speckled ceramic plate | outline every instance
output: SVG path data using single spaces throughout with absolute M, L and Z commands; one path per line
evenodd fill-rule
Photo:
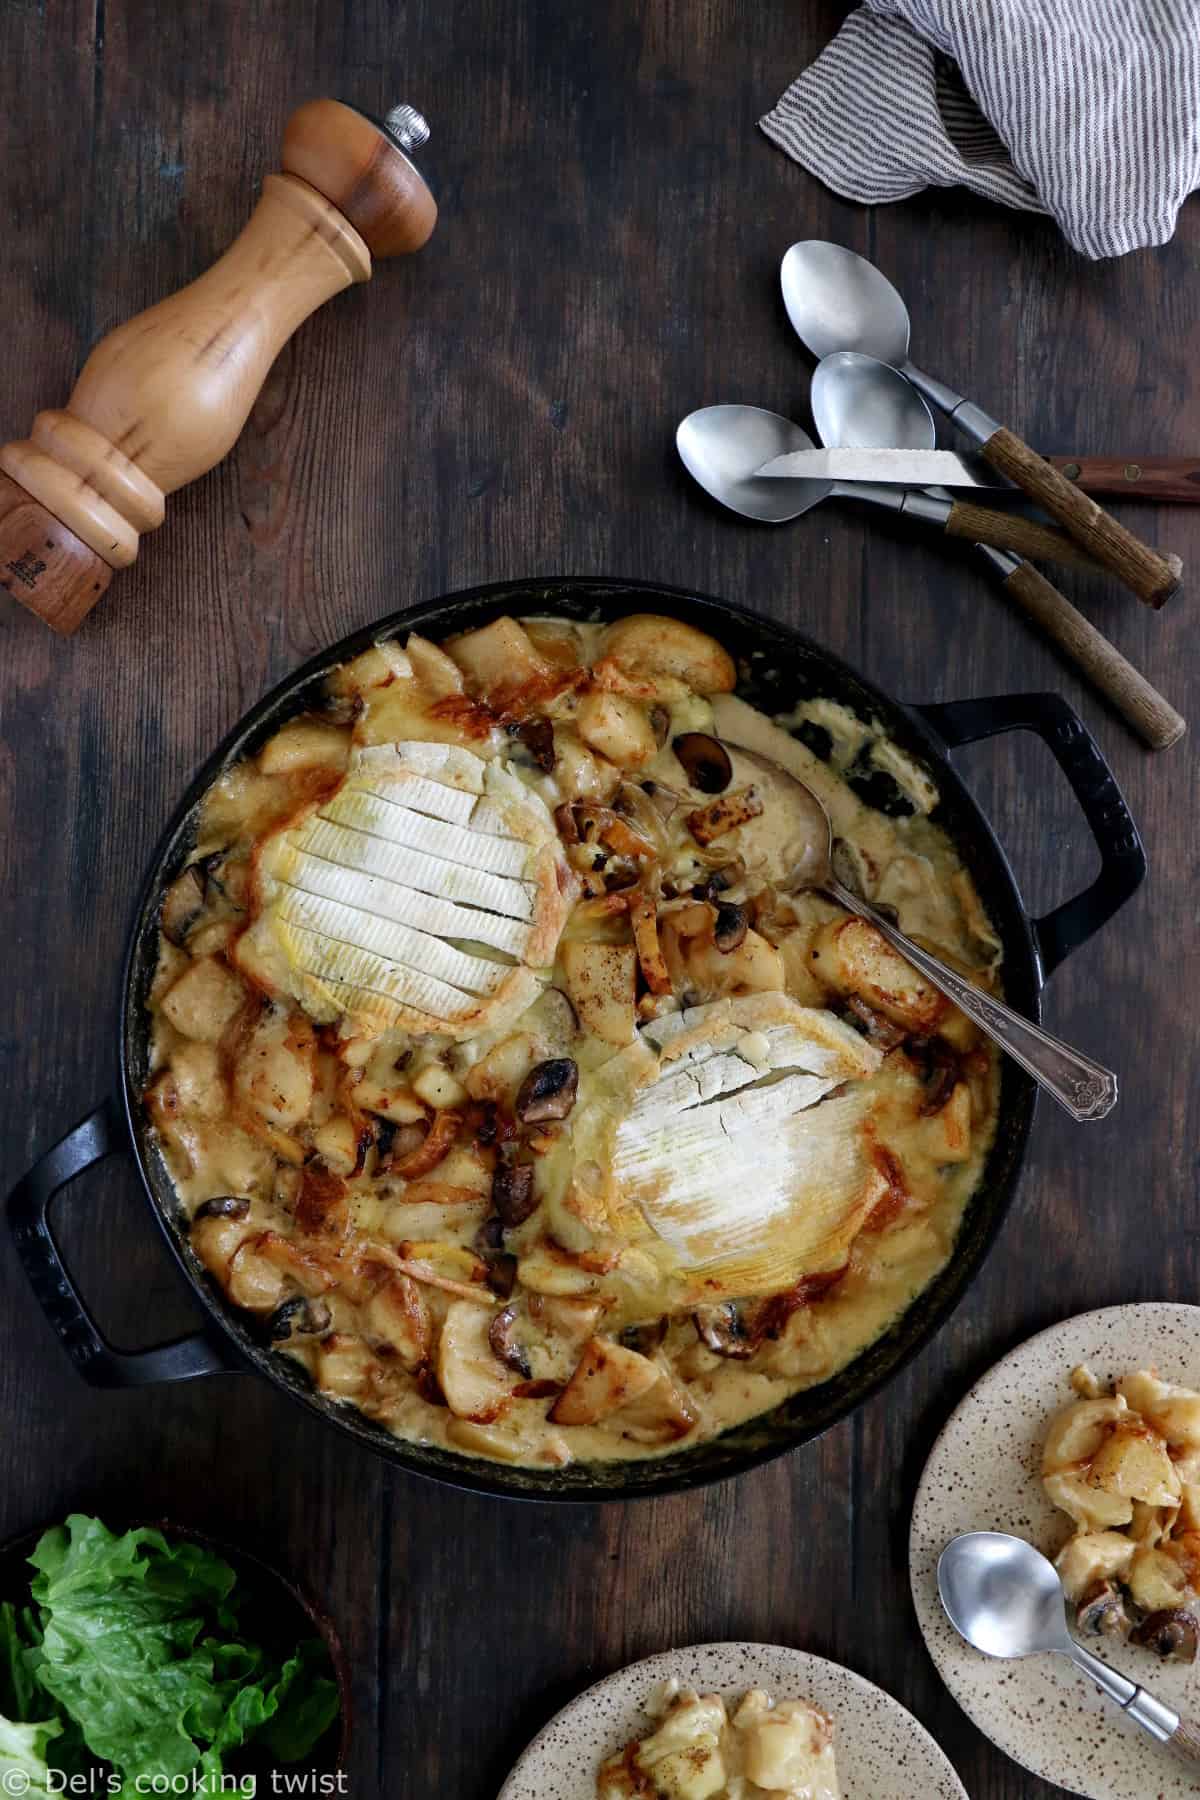
M 1200 1388 L 1200 1308 L 1170 1303 L 1118 1306 L 1074 1317 L 1033 1337 L 990 1370 L 959 1405 L 934 1446 L 919 1486 L 910 1539 L 910 1574 L 918 1619 L 937 1668 L 960 1705 L 993 1743 L 1030 1771 L 1089 1800 L 1170 1800 L 1200 1794 L 1200 1771 L 1153 1743 L 1063 1659 L 1052 1655 L 1004 1663 L 985 1658 L 959 1638 L 941 1608 L 936 1585 L 936 1561 L 949 1538 L 970 1530 L 1001 1530 L 1023 1536 L 1053 1556 L 1070 1533 L 1070 1522 L 1044 1497 L 1040 1477 L 1042 1442 L 1050 1415 L 1073 1397 L 1068 1378 L 1072 1368 L 1085 1361 L 1103 1383 L 1145 1367 L 1155 1367 L 1165 1379 Z M 1087 1646 L 1181 1713 L 1200 1710 L 1200 1665 L 1162 1664 L 1151 1653 L 1089 1637 Z
M 608 1755 L 651 1728 L 642 1706 L 656 1685 L 673 1676 L 703 1692 L 718 1692 L 728 1700 L 760 1686 L 777 1698 L 802 1698 L 822 1708 L 834 1718 L 837 1762 L 844 1800 L 968 1800 L 949 1762 L 923 1727 L 890 1695 L 840 1665 L 792 1648 L 748 1643 L 716 1643 L 672 1650 L 626 1667 L 584 1692 L 555 1717 L 526 1750 L 502 1790 L 498 1800 L 595 1800 L 596 1770 Z

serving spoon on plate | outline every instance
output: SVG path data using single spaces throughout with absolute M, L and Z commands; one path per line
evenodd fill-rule
M 976 405 L 915 365 L 909 357 L 910 319 L 900 293 L 872 263 L 842 246 L 818 239 L 792 244 L 781 262 L 781 285 L 788 318 L 800 338 L 818 359 L 838 350 L 860 350 L 891 365 L 977 444 L 988 462 L 1052 515 L 1094 560 L 1108 569 L 1147 604 L 1159 608 L 1179 586 L 1182 566 L 1177 558 L 1167 559 L 1138 539 L 1014 434 Z
M 930 488 L 939 504 L 951 503 L 943 529 L 947 535 L 972 539 L 1012 600 L 1086 676 L 1147 745 L 1156 750 L 1170 747 L 1186 732 L 1186 721 L 1119 651 L 1030 562 L 991 547 L 998 538 L 976 529 L 977 520 L 998 516 Z M 814 371 L 810 401 L 819 437 L 827 448 L 871 448 L 932 449 L 937 439 L 933 416 L 918 390 L 892 366 L 862 352 L 838 351 L 825 356 Z M 1009 547 L 1025 557 L 1046 555 L 1036 535 L 1047 531 L 1014 514 Z M 1075 552 L 1079 562 L 1094 567 L 1082 552 Z
M 838 875 L 839 848 L 825 804 L 801 779 L 775 761 L 737 743 L 736 737 L 728 738 L 741 757 L 787 783 L 794 810 L 794 832 L 790 840 L 803 846 L 783 884 L 785 891 L 819 891 L 848 912 L 874 926 L 893 949 L 974 1022 L 986 1036 L 1023 1068 L 1077 1122 L 1098 1120 L 1110 1113 L 1118 1098 L 1117 1076 L 982 990 L 941 959 L 921 947 Z
M 1065 1598 L 1058 1572 L 1045 1556 L 1024 1540 L 1005 1533 L 981 1531 L 958 1535 L 943 1550 L 937 1569 L 938 1594 L 951 1623 L 966 1641 L 985 1655 L 1006 1660 L 1045 1653 L 1065 1655 L 1154 1740 L 1171 1746 L 1192 1761 L 1200 1761 L 1200 1725 L 1181 1716 L 1092 1654 L 1075 1640 L 1066 1625 Z

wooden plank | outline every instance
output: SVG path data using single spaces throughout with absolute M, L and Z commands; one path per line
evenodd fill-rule
M 283 353 L 230 461 L 182 495 L 76 640 L 63 645 L 14 608 L 0 609 L 0 882 L 7 947 L 0 1161 L 10 1179 L 112 1083 L 119 959 L 138 871 L 189 772 L 253 699 L 320 644 L 397 606 L 477 581 L 568 571 L 653 577 L 733 597 L 797 623 L 905 699 L 1060 688 L 1100 736 L 1149 842 L 1154 881 L 1113 928 L 1056 974 L 1046 1001 L 1052 1027 L 1120 1068 L 1124 1100 L 1112 1121 L 1082 1129 L 1043 1109 L 1018 1206 L 971 1299 L 909 1372 L 818 1445 L 730 1485 L 630 1508 L 517 1508 L 392 1475 L 251 1379 L 110 1396 L 81 1388 L 8 1256 L 0 1257 L 0 1413 L 10 1451 L 0 1533 L 15 1532 L 76 1504 L 176 1516 L 264 1547 L 328 1597 L 355 1661 L 358 1726 L 349 1791 L 487 1800 L 526 1739 L 587 1681 L 668 1644 L 737 1635 L 799 1644 L 845 1660 L 907 1701 L 947 1747 L 976 1800 L 1048 1795 L 984 1742 L 944 1693 L 914 1636 L 904 1555 L 909 1507 L 923 1457 L 948 1410 L 995 1355 L 1052 1319 L 1117 1300 L 1194 1295 L 1198 1238 L 1187 1218 L 1200 1099 L 1190 1064 L 1197 837 L 1190 744 L 1151 759 L 1011 612 L 967 554 L 832 505 L 790 528 L 762 529 L 717 512 L 677 467 L 671 436 L 680 415 L 705 401 L 743 398 L 805 419 L 808 370 L 777 299 L 778 256 L 798 236 L 830 236 L 873 255 L 908 295 L 918 355 L 1046 451 L 1188 454 L 1200 293 L 1200 213 L 1186 207 L 1171 246 L 1097 267 L 1072 256 L 1049 223 L 941 192 L 869 214 L 828 194 L 765 142 L 754 122 L 830 34 L 843 8 L 682 0 L 365 5 L 123 0 L 68 4 L 0 13 L 0 159 L 12 228 L 0 287 L 8 343 L 0 434 L 21 434 L 38 406 L 60 402 L 93 337 L 201 270 L 242 224 L 293 103 L 329 91 L 375 112 L 402 97 L 428 112 L 434 136 L 423 154 L 443 215 L 428 249 L 329 304 Z M 62 1202 L 65 1241 L 112 1331 L 129 1343 L 182 1327 L 192 1314 L 122 1165 L 115 1163 Z M 961 759 L 1035 907 L 1047 907 L 1090 877 L 1088 834 L 1042 747 L 1014 736 Z M 1064 589 L 1186 714 L 1200 699 L 1187 591 L 1155 617 L 1100 578 L 1064 574 Z M 1200 570 L 1200 515 L 1128 506 L 1121 516 Z

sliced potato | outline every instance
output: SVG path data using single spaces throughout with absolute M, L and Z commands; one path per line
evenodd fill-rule
M 1137 1547 L 1126 1534 L 1114 1530 L 1078 1533 L 1070 1539 L 1054 1562 L 1069 1599 L 1080 1600 L 1099 1582 L 1126 1576 Z
M 644 1356 L 608 1339 L 594 1337 L 588 1343 L 570 1381 L 547 1415 L 555 1423 L 568 1426 L 593 1424 L 637 1400 L 660 1381 L 662 1374 L 659 1365 Z
M 406 1370 L 412 1372 L 428 1361 L 432 1339 L 430 1320 L 418 1284 L 405 1274 L 397 1274 L 389 1283 L 372 1296 L 364 1312 L 368 1335 L 380 1341 L 395 1355 Z
M 171 1025 L 185 1037 L 205 1042 L 217 1042 L 246 1000 L 246 990 L 239 978 L 225 963 L 213 956 L 191 964 L 174 984 L 161 1003 L 161 1010 Z
M 1180 1496 L 1180 1482 L 1162 1440 L 1148 1431 L 1118 1427 L 1099 1449 L 1091 1463 L 1090 1480 L 1107 1492 L 1154 1506 L 1167 1506 L 1177 1503 Z
M 483 1424 L 490 1423 L 499 1418 L 509 1405 L 512 1385 L 509 1374 L 493 1353 L 489 1341 L 493 1312 L 467 1300 L 454 1300 L 447 1309 L 439 1340 L 437 1358 L 437 1377 L 449 1407 L 457 1417 Z
M 1069 1403 L 1052 1418 L 1044 1441 L 1042 1466 L 1045 1473 L 1090 1462 L 1113 1427 L 1126 1413 L 1125 1400 L 1116 1396 L 1102 1396 L 1092 1400 Z
M 636 987 L 637 953 L 634 946 L 588 941 L 573 941 L 562 945 L 560 953 L 568 995 L 584 1027 L 606 1043 L 619 1048 L 633 1041 L 636 1025 Z
M 1122 1526 L 1130 1522 L 1133 1515 L 1133 1503 L 1130 1499 L 1089 1484 L 1083 1476 L 1075 1472 L 1059 1471 L 1044 1476 L 1044 1488 L 1049 1499 L 1069 1515 L 1081 1529 L 1092 1531 Z
M 581 696 L 575 716 L 576 727 L 583 742 L 599 756 L 622 768 L 638 768 L 656 755 L 657 744 L 645 706 L 632 699 L 599 690 L 593 690 Z
M 299 718 L 285 726 L 268 740 L 259 755 L 259 768 L 265 774 L 290 774 L 318 767 L 341 771 L 347 766 L 352 735 L 346 728 L 311 718 Z
M 892 1021 L 928 1036 L 938 1029 L 951 1004 L 900 955 L 893 951 L 875 927 L 866 921 L 851 916 L 829 924 L 815 933 L 811 952 L 813 971 L 820 982 L 844 995 L 855 994 Z
M 516 690 L 528 682 L 555 674 L 554 665 L 539 655 L 524 628 L 510 617 L 504 616 L 486 626 L 448 640 L 446 650 L 473 690 L 490 699 Z
M 612 660 L 620 670 L 632 678 L 668 677 L 699 694 L 733 691 L 737 672 L 731 658 L 716 640 L 696 628 L 669 617 L 647 614 L 627 616 L 607 628 L 602 640 L 602 656 Z

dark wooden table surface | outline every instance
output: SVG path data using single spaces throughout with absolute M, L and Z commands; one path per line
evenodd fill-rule
M 60 642 L 15 606 L 0 608 L 0 824 L 3 1104 L 0 1172 L 7 1183 L 113 1084 L 120 955 L 140 872 L 187 776 L 246 706 L 314 648 L 405 603 L 487 579 L 559 572 L 621 574 L 695 585 L 798 623 L 900 697 L 929 699 L 1058 688 L 1097 731 L 1147 839 L 1152 877 L 1123 916 L 1053 978 L 1049 1025 L 1119 1067 L 1123 1101 L 1108 1123 L 1081 1128 L 1043 1107 L 1018 1203 L 982 1277 L 932 1346 L 883 1394 L 808 1450 L 696 1495 L 585 1510 L 496 1503 L 398 1477 L 250 1377 L 108 1395 L 79 1384 L 7 1251 L 0 1250 L 0 1538 L 79 1507 L 169 1516 L 266 1547 L 329 1601 L 354 1659 L 356 1714 L 352 1794 L 489 1800 L 526 1739 L 577 1690 L 610 1669 L 671 1644 L 732 1637 L 791 1643 L 843 1660 L 905 1701 L 945 1745 L 975 1800 L 1048 1794 L 981 1738 L 941 1687 L 915 1630 L 904 1551 L 914 1485 L 933 1434 L 974 1377 L 1027 1334 L 1073 1312 L 1119 1301 L 1196 1297 L 1196 817 L 1193 740 L 1156 759 L 1144 752 L 961 556 L 832 506 L 784 530 L 745 526 L 705 505 L 674 461 L 673 425 L 698 403 L 741 398 L 804 417 L 808 370 L 776 298 L 778 257 L 796 237 L 831 237 L 873 255 L 905 291 L 931 363 L 1048 452 L 1194 452 L 1200 286 L 1200 204 L 1187 207 L 1172 245 L 1097 267 L 1074 256 L 1048 222 L 939 193 L 871 214 L 835 199 L 767 144 L 755 121 L 830 34 L 843 10 L 829 0 L 644 0 L 409 1 L 9 0 L 0 11 L 0 179 L 4 224 L 0 438 L 23 435 L 38 407 L 60 404 L 95 338 L 198 273 L 241 226 L 295 103 L 328 92 L 375 111 L 402 97 L 426 110 L 435 134 L 422 162 L 441 200 L 442 222 L 428 249 L 332 302 L 287 347 L 229 461 L 171 504 L 168 521 L 74 641 Z M 119 1158 L 65 1196 L 58 1213 L 63 1243 L 117 1341 L 142 1344 L 188 1324 L 192 1309 Z M 1041 746 L 1010 737 L 963 759 L 1036 910 L 1089 880 L 1094 856 L 1071 797 Z M 1200 711 L 1194 584 L 1156 616 L 1103 580 L 1067 578 L 1070 593 L 1183 710 Z M 1200 510 L 1124 514 L 1200 570 Z

